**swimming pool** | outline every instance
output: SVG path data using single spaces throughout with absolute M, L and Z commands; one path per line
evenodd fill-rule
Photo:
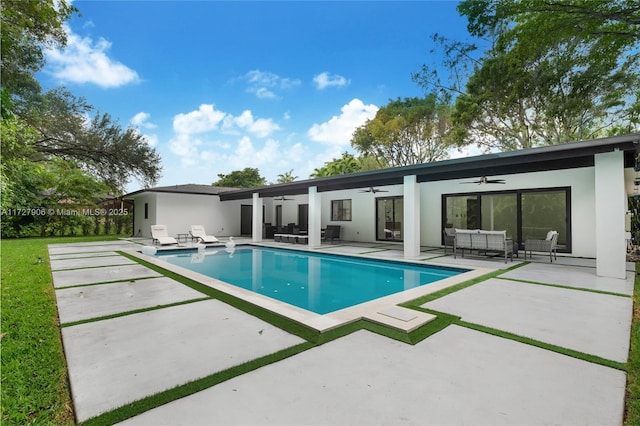
M 469 271 L 461 268 L 416 265 L 402 262 L 363 259 L 347 256 L 326 254 L 253 246 L 237 246 L 234 251 L 224 249 L 186 252 L 159 252 L 156 256 L 164 261 L 286 303 L 320 314 L 328 313 L 448 278 Z

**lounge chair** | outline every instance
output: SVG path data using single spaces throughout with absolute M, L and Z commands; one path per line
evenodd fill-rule
M 216 237 L 211 235 L 207 235 L 204 226 L 200 225 L 192 225 L 190 232 L 193 238 L 196 238 L 203 243 L 207 244 L 208 243 L 214 243 L 220 241 Z
M 525 261 L 527 256 L 528 251 L 531 258 L 532 258 L 532 251 L 549 253 L 550 261 L 553 262 L 554 258 L 557 260 L 557 242 L 559 234 L 557 231 L 549 231 L 547 234 L 546 239 L 542 240 L 538 239 L 529 239 L 525 240 L 524 248 L 525 252 Z
M 178 244 L 177 240 L 169 235 L 167 229 L 166 225 L 151 225 L 151 232 L 154 243 L 158 243 L 162 245 Z

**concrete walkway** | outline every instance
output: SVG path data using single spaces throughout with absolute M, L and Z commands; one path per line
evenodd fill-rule
M 597 424 L 620 425 L 622 421 L 626 377 L 623 371 L 457 325 L 452 325 L 413 346 L 362 330 L 151 410 L 121 423 L 126 425 L 231 424 L 299 425 L 304 424 Z M 76 416 L 80 422 L 131 402 L 298 344 L 304 340 L 159 274 L 114 253 L 131 245 L 125 242 L 51 245 L 49 251 Z M 627 358 L 632 310 L 633 264 L 629 264 L 628 280 L 607 280 L 596 277 L 593 260 L 562 258 L 550 265 L 543 255 L 527 265 L 422 305 L 428 310 L 460 316 L 462 320 L 624 364 Z M 438 249 L 425 249 L 422 254 L 430 262 L 500 268 L 505 263 L 480 257 L 455 260 Z M 398 257 L 395 248 L 378 245 L 339 244 L 322 250 L 389 258 Z

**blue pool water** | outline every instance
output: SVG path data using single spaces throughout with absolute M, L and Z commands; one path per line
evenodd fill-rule
M 465 272 L 464 269 L 422 266 L 390 261 L 377 261 L 345 256 L 310 253 L 300 251 L 249 246 L 239 246 L 231 253 L 222 248 L 218 250 L 207 249 L 203 252 L 173 252 L 157 254 L 162 260 L 287 303 L 320 314 L 327 313 L 447 278 Z

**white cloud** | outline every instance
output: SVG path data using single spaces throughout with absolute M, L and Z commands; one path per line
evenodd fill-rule
M 206 132 L 216 129 L 217 125 L 224 119 L 227 114 L 223 112 L 215 110 L 213 104 L 201 104 L 199 109 L 185 114 L 183 113 L 177 114 L 174 118 L 173 123 L 173 127 L 176 132 L 182 134 L 190 134 Z
M 274 99 L 279 98 L 275 91 L 280 90 L 286 90 L 301 84 L 300 79 L 294 79 L 281 77 L 273 73 L 257 70 L 253 70 L 246 73 L 242 78 L 248 83 L 247 91 L 254 94 L 261 99 Z
M 338 116 L 334 116 L 328 121 L 321 124 L 314 124 L 308 131 L 308 135 L 311 140 L 318 142 L 341 145 L 348 145 L 355 129 L 365 123 L 367 119 L 371 119 L 375 117 L 378 107 L 372 104 L 366 105 L 359 99 L 355 98 L 341 108 L 341 114 Z
M 313 81 L 316 86 L 317 90 L 323 90 L 328 87 L 343 87 L 350 84 L 350 80 L 348 80 L 344 77 L 336 74 L 332 74 L 328 72 L 321 72 L 323 73 L 314 76 Z
M 228 173 L 235 170 L 240 170 L 248 167 L 259 168 L 261 176 L 273 176 L 281 172 L 284 168 L 297 163 L 295 159 L 288 157 L 289 150 L 286 155 L 281 148 L 280 142 L 274 139 L 267 139 L 262 147 L 256 144 L 248 136 L 244 136 L 237 140 L 235 147 L 231 150 L 224 152 L 217 150 L 203 150 L 199 157 L 204 161 L 215 165 L 215 173 Z
M 202 104 L 198 109 L 187 113 L 181 113 L 174 116 L 173 127 L 175 135 L 169 142 L 169 149 L 172 154 L 180 158 L 183 168 L 194 168 L 211 170 L 211 164 L 215 165 L 215 173 L 225 173 L 247 167 L 257 167 L 261 170 L 271 167 L 275 167 L 285 157 L 279 148 L 279 142 L 273 139 L 267 139 L 262 147 L 257 147 L 250 137 L 266 138 L 281 128 L 271 118 L 255 118 L 250 110 L 245 110 L 237 116 L 215 109 L 214 104 Z M 136 122 L 145 123 L 149 116 L 139 112 L 135 117 Z M 237 135 L 234 140 L 228 135 Z
M 73 33 L 69 27 L 64 27 L 67 34 L 67 46 L 62 49 L 46 49 L 47 63 L 45 70 L 61 81 L 82 84 L 88 83 L 97 85 L 104 88 L 113 88 L 140 81 L 138 74 L 134 70 L 119 62 L 108 57 L 108 52 L 111 47 L 111 43 L 102 37 L 96 43 L 90 37 L 81 37 Z
M 133 117 L 130 121 L 131 124 L 137 127 L 147 128 L 148 129 L 152 129 L 157 127 L 158 126 L 148 121 L 150 117 L 150 114 L 145 112 L 140 112 L 136 114 Z
M 199 153 L 198 148 L 203 142 L 199 139 L 191 139 L 190 135 L 186 134 L 178 134 L 169 141 L 169 148 L 172 153 L 180 157 L 182 165 L 188 167 L 196 165 L 198 161 Z

